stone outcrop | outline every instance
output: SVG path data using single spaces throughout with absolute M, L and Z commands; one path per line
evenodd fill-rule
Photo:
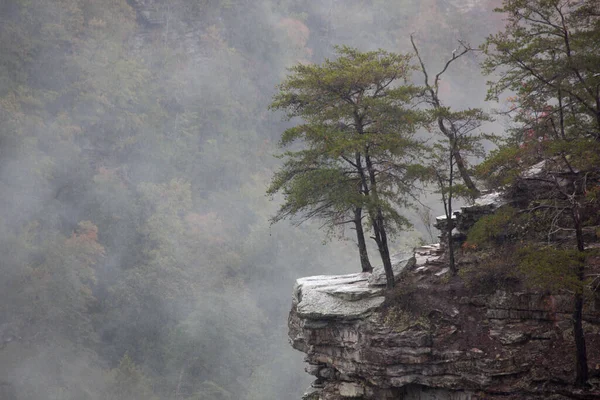
M 293 304 L 289 319 L 289 335 L 292 346 L 306 354 L 306 372 L 316 377 L 315 382 L 303 398 L 309 400 L 376 399 L 463 400 L 490 399 L 600 399 L 600 390 L 576 388 L 572 386 L 575 373 L 572 313 L 574 308 L 571 296 L 530 293 L 516 287 L 514 291 L 493 290 L 477 293 L 466 287 L 462 278 L 450 276 L 444 258 L 444 249 L 436 244 L 416 249 L 413 255 L 398 254 L 393 261 L 397 285 L 395 292 L 384 293 L 385 278 L 380 271 L 337 276 L 321 276 L 299 279 L 294 289 Z M 600 385 L 600 304 L 589 301 L 585 308 L 584 326 L 593 385 Z M 494 211 L 504 201 L 496 194 L 492 194 L 455 214 L 456 235 L 464 234 L 477 219 Z
M 492 399 L 592 398 L 600 398 L 600 392 L 582 394 L 570 385 L 574 375 L 572 327 L 571 316 L 573 308 L 571 297 L 519 292 L 496 291 L 490 294 L 473 295 L 453 282 L 439 282 L 449 278 L 437 246 L 426 246 L 417 250 L 414 258 L 397 262 L 396 269 L 400 280 L 412 280 L 413 290 L 397 299 L 385 299 L 382 286 L 368 283 L 369 275 L 361 273 L 331 277 L 323 276 L 299 279 L 296 285 L 289 323 L 291 345 L 306 354 L 307 372 L 317 379 L 304 398 L 318 400 L 362 399 L 452 399 L 459 400 Z M 600 367 L 600 313 L 590 305 L 585 316 L 590 367 L 597 372 Z
M 466 206 L 457 211 L 453 212 L 452 219 L 454 225 L 453 234 L 454 243 L 458 246 L 465 240 L 468 231 L 478 219 L 486 215 L 492 214 L 496 210 L 507 202 L 500 192 L 492 192 L 483 195 L 476 200 L 472 205 Z M 446 228 L 447 217 L 444 215 L 436 218 L 434 227 L 441 232 L 440 239 L 440 243 L 443 251 L 447 243 Z

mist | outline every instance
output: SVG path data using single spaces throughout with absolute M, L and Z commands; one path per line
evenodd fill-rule
M 294 280 L 305 275 L 352 273 L 361 270 L 353 241 L 326 237 L 317 220 L 297 226 L 286 222 L 269 225 L 279 201 L 265 196 L 266 188 L 279 163 L 277 141 L 289 123 L 267 108 L 287 68 L 299 62 L 319 62 L 333 55 L 333 45 L 348 45 L 364 50 L 382 49 L 410 53 L 409 35 L 413 32 L 429 68 L 436 71 L 451 54 L 459 39 L 476 46 L 503 23 L 493 12 L 496 0 L 201 0 L 0 0 L 0 273 L 0 400 L 91 399 L 159 399 L 246 400 L 299 398 L 311 379 L 303 372 L 302 357 L 287 344 L 287 319 Z M 477 55 L 459 61 L 444 77 L 441 98 L 451 107 L 485 107 L 485 78 L 480 75 Z M 416 230 L 396 239 L 390 246 L 397 251 L 413 247 L 427 232 L 415 216 Z M 434 194 L 423 199 L 435 215 L 442 210 Z M 485 129 L 501 130 L 496 123 Z

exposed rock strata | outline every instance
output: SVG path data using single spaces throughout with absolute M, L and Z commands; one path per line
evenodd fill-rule
M 452 218 L 455 227 L 452 234 L 455 243 L 458 247 L 465 239 L 468 231 L 479 218 L 491 214 L 501 206 L 507 202 L 503 197 L 501 192 L 492 192 L 484 195 L 477 199 L 473 205 L 463 207 L 459 210 L 453 213 Z M 440 238 L 440 242 L 443 251 L 448 242 L 446 234 L 446 216 L 438 216 L 433 226 L 441 232 Z
M 439 245 L 417 248 L 413 257 L 397 256 L 394 266 L 398 280 L 396 298 L 384 298 L 383 281 L 376 272 L 371 276 L 362 273 L 331 277 L 323 276 L 299 279 L 294 290 L 293 305 L 289 320 L 291 346 L 306 353 L 307 372 L 317 378 L 303 399 L 311 400 L 374 399 L 441 399 L 464 400 L 487 399 L 600 399 L 600 391 L 580 391 L 571 385 L 574 379 L 574 348 L 571 317 L 573 306 L 571 297 L 522 292 L 496 291 L 492 293 L 475 295 L 457 278 L 450 279 Z M 590 369 L 600 376 L 600 307 L 589 304 L 586 309 L 585 324 Z M 496 199 L 465 208 L 457 216 L 461 231 L 478 218 L 473 215 L 488 213 L 499 205 Z

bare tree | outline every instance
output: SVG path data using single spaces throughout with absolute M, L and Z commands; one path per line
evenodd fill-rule
M 430 76 L 412 35 L 410 39 L 424 77 L 424 91 L 423 95 L 433 123 L 437 128 L 440 138 L 432 145 L 431 166 L 433 179 L 441 194 L 445 212 L 446 222 L 444 229 L 451 273 L 456 274 L 457 270 L 455 262 L 452 235 L 454 227 L 453 218 L 453 200 L 456 196 L 475 198 L 479 193 L 467 167 L 465 157 L 469 155 L 484 155 L 481 143 L 482 136 L 476 133 L 479 129 L 482 122 L 490 119 L 482 110 L 477 108 L 453 111 L 448 107 L 443 105 L 439 95 L 439 85 L 442 76 L 454 61 L 475 50 L 460 40 L 460 49 L 455 49 L 452 53 L 452 57 L 446 61 L 443 68 L 434 77 L 433 82 L 430 81 Z

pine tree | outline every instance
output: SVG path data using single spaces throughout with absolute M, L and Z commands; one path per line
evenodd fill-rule
M 284 202 L 273 221 L 300 215 L 303 220 L 315 217 L 323 219 L 327 227 L 335 228 L 348 223 L 354 224 L 363 271 L 371 271 L 363 228 L 363 212 L 367 215 L 385 269 L 388 287 L 393 287 L 394 281 L 387 237 L 410 224 L 397 207 L 407 205 L 415 188 L 414 183 L 423 171 L 416 161 L 423 146 L 414 138 L 414 132 L 425 120 L 424 115 L 412 107 L 412 102 L 419 89 L 405 82 L 412 70 L 409 55 L 398 55 L 381 50 L 363 53 L 349 47 L 337 47 L 338 59 L 327 60 L 320 65 L 298 65 L 290 69 L 290 74 L 280 86 L 271 108 L 285 111 L 288 118 L 300 117 L 302 122 L 282 134 L 281 147 L 290 147 L 298 140 L 304 147 L 284 152 L 285 164 L 274 177 L 268 193 L 283 192 Z

